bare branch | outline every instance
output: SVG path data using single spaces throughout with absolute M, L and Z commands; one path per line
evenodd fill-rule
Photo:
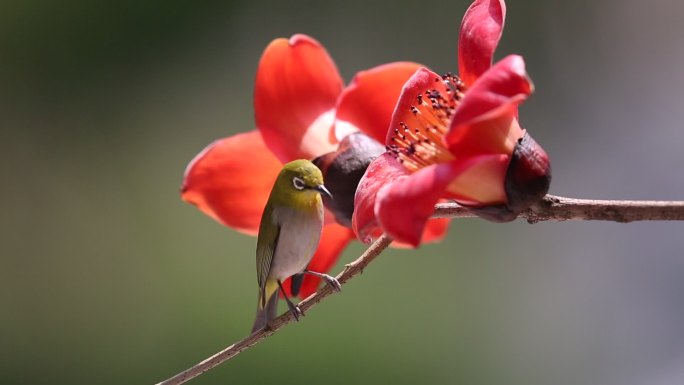
M 248 337 L 241 340 L 186 370 L 168 379 L 157 384 L 158 385 L 171 385 L 182 384 L 196 377 L 218 365 L 232 358 L 276 332 L 284 326 L 294 321 L 293 315 L 289 311 L 269 323 L 271 329 L 258 331 Z M 372 244 L 361 256 L 351 263 L 346 265 L 344 270 L 336 277 L 342 286 L 352 278 L 362 272 L 364 268 L 378 256 L 388 247 L 391 242 L 390 238 L 383 235 Z M 303 300 L 298 305 L 302 312 L 304 313 L 328 296 L 334 293 L 331 287 L 326 285 L 317 292 Z
M 587 220 L 611 221 L 623 223 L 638 221 L 651 221 L 658 220 L 663 221 L 684 220 L 684 201 L 639 201 L 578 199 L 547 195 L 536 205 L 520 214 L 520 218 L 526 218 L 529 223 L 535 223 L 543 221 Z M 434 217 L 451 218 L 476 217 L 470 210 L 455 203 L 441 203 L 436 206 Z
M 519 215 L 530 223 L 552 220 L 558 221 L 573 220 L 595 220 L 623 222 L 654 220 L 684 220 L 684 201 L 626 201 L 577 199 L 548 195 L 537 204 Z M 188 369 L 156 385 L 173 385 L 185 383 L 218 365 L 232 358 L 266 338 L 295 319 L 289 311 L 270 322 L 270 330 L 261 330 L 232 345 Z M 391 239 L 384 234 L 378 239 L 357 259 L 351 263 L 336 277 L 342 285 L 358 274 L 390 245 Z M 463 218 L 476 216 L 470 210 L 455 203 L 442 203 L 435 206 L 434 218 Z M 299 303 L 300 308 L 304 313 L 334 292 L 328 285 Z

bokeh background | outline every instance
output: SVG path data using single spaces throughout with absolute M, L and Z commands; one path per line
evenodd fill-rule
M 178 190 L 186 163 L 212 139 L 253 128 L 252 85 L 260 53 L 271 39 L 301 32 L 314 36 L 327 47 L 348 82 L 356 71 L 389 61 L 410 60 L 426 63 L 438 72 L 455 71 L 457 31 L 468 1 L 177 1 L 3 0 L 0 4 L 0 195 L 0 384 L 151 384 L 175 374 L 247 334 L 255 308 L 254 239 L 222 227 L 179 199 Z M 386 252 L 359 277 L 304 318 L 246 353 L 194 380 L 193 384 L 249 383 L 308 384 L 392 383 L 537 384 L 684 384 L 684 223 L 588 223 L 494 224 L 474 219 L 454 220 L 448 239 L 438 245 Z M 678 0 L 510 1 L 505 32 L 497 56 L 523 54 L 537 91 L 521 109 L 521 122 L 550 153 L 555 173 L 551 193 L 586 198 L 683 199 L 684 3 Z M 358 243 L 344 253 L 340 263 L 351 261 L 364 249 Z

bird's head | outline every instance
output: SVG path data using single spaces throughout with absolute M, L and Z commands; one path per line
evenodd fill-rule
M 320 194 L 333 198 L 328 190 L 324 185 L 322 173 L 318 167 L 308 160 L 300 159 L 285 164 L 278 176 L 272 194 L 273 198 L 284 203 L 296 203 L 291 200 L 303 201 L 302 203 L 313 198 L 317 198 Z

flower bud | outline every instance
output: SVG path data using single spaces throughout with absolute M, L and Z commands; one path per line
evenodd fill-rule
M 371 162 L 385 151 L 385 147 L 375 140 L 365 134 L 359 132 L 346 136 L 340 143 L 337 150 L 320 156 L 312 161 L 323 173 L 325 185 L 330 191 L 333 198 L 323 196 L 323 201 L 325 205 L 334 215 L 337 222 L 342 225 L 351 228 L 351 222 L 354 209 L 354 197 L 359 182 Z
M 541 146 L 526 132 L 518 141 L 511 156 L 511 160 L 507 171 L 505 183 L 505 189 L 508 201 L 507 205 L 510 210 L 517 214 L 525 210 L 542 199 L 548 192 L 551 180 L 551 168 L 548 156 Z
M 522 212 L 541 200 L 548 191 L 551 179 L 551 169 L 548 157 L 545 151 L 526 131 L 523 136 L 517 142 L 511 155 L 504 182 L 504 187 L 507 200 L 505 204 L 476 207 L 470 209 L 478 216 L 494 222 L 508 222 L 513 220 Z

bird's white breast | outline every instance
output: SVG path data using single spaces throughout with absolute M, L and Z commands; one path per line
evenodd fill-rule
M 280 225 L 280 232 L 269 274 L 269 278 L 283 280 L 304 270 L 312 258 L 319 243 L 323 222 L 323 212 L 322 207 L 315 211 L 305 211 L 284 207 L 278 207 L 273 209 L 273 216 L 276 223 Z

